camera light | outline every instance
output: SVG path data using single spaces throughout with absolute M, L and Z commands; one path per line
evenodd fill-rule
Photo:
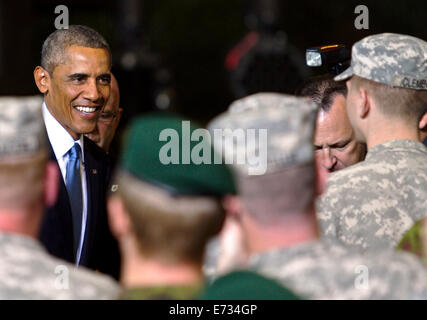
M 307 49 L 306 52 L 306 62 L 307 66 L 313 67 L 317 67 L 322 66 L 322 63 L 321 52 L 311 49 Z

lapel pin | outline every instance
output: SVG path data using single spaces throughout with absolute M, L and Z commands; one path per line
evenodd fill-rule
M 97 170 L 96 169 L 92 169 L 92 173 L 95 174 L 97 174 Z

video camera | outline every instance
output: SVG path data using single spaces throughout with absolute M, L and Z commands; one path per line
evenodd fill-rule
M 312 67 L 318 67 L 325 66 L 332 75 L 338 75 L 350 66 L 351 54 L 350 50 L 346 46 L 339 44 L 334 45 L 330 45 L 310 48 L 306 49 L 306 62 L 307 66 Z

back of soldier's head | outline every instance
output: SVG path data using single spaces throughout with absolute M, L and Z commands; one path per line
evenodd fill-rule
M 43 181 L 45 173 L 45 165 L 47 157 L 47 138 L 41 112 L 42 98 L 35 95 L 35 97 L 4 97 L 0 98 L 0 210 L 5 209 L 19 209 L 34 204 L 35 201 L 42 201 L 43 189 Z
M 208 126 L 214 137 L 216 151 L 222 150 L 224 156 L 233 158 L 233 167 L 235 168 L 239 194 L 248 212 L 259 221 L 271 223 L 290 213 L 304 212 L 312 205 L 314 192 L 313 142 L 314 126 L 317 106 L 308 99 L 273 93 L 260 93 L 238 100 L 231 105 L 228 111 L 215 118 Z M 236 133 L 239 129 L 244 132 L 245 141 L 240 140 Z M 239 162 L 238 157 L 244 154 L 245 161 Z
M 136 119 L 128 129 L 118 171 L 116 175 L 116 182 L 119 187 L 118 192 L 130 216 L 140 249 L 145 257 L 151 257 L 172 263 L 178 261 L 201 262 L 207 241 L 221 229 L 225 215 L 221 203 L 222 197 L 229 193 L 234 193 L 234 184 L 231 173 L 225 165 L 206 161 L 196 164 L 191 152 L 197 144 L 195 139 L 190 139 L 199 129 L 178 116 L 164 115 L 149 115 Z M 205 143 L 205 152 L 212 152 L 210 143 Z M 188 144 L 188 148 L 182 144 Z
M 337 82 L 351 77 L 351 90 L 358 90 L 363 87 L 373 99 L 381 112 L 388 117 L 404 119 L 417 125 L 423 114 L 427 112 L 427 42 L 411 36 L 388 33 L 384 33 L 366 37 L 353 45 L 352 52 L 352 60 L 349 68 L 335 78 Z

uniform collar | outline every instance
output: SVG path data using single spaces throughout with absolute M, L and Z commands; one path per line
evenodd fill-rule
M 257 268 L 261 266 L 265 265 L 266 262 L 271 261 L 279 260 L 280 261 L 285 261 L 289 260 L 294 257 L 312 256 L 316 252 L 322 254 L 323 252 L 327 252 L 337 256 L 342 253 L 348 251 L 348 249 L 342 246 L 343 245 L 334 239 L 323 238 L 319 238 L 311 241 L 305 242 L 287 247 L 283 247 L 275 248 L 258 253 L 251 256 L 249 260 L 249 266 Z
M 27 235 L 15 233 L 10 232 L 0 231 L 0 247 L 3 249 L 7 249 L 8 246 L 11 246 L 12 250 L 16 251 L 16 248 L 24 249 L 30 252 L 34 253 L 38 251 L 41 252 L 45 252 L 45 250 L 41 244 L 34 238 Z
M 427 153 L 426 147 L 420 142 L 414 140 L 404 139 L 399 140 L 393 140 L 389 141 L 376 145 L 367 152 L 366 160 L 367 160 L 375 155 L 385 152 L 392 151 L 403 151 L 407 152 L 408 150 L 412 150 L 419 151 L 423 153 Z

